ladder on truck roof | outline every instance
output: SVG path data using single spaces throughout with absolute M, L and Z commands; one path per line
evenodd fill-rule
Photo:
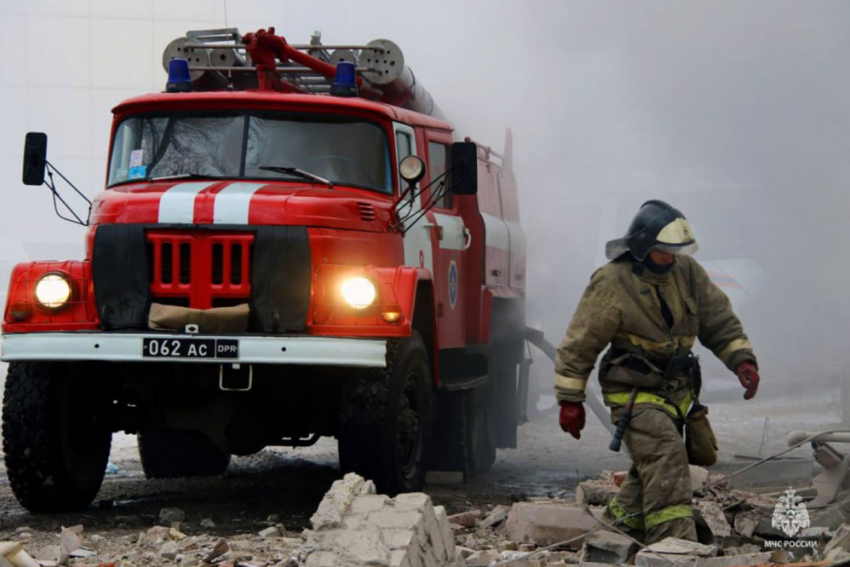
M 353 63 L 358 85 L 358 96 L 405 108 L 444 120 L 444 117 L 428 92 L 417 80 L 411 68 L 405 64 L 403 53 L 398 45 L 388 39 L 376 39 L 364 45 L 322 45 L 320 32 L 314 32 L 309 44 L 289 44 L 284 38 L 274 35 L 274 27 L 243 36 L 237 28 L 190 31 L 169 43 L 164 50 L 162 60 L 163 68 L 168 72 L 171 59 L 187 59 L 193 90 L 200 91 L 242 90 L 262 88 L 263 84 L 260 74 L 270 69 L 252 60 L 252 51 L 256 54 L 257 37 L 272 38 L 277 46 L 283 46 L 272 55 L 275 64 L 272 72 L 283 86 L 282 91 L 322 95 L 330 94 L 337 66 L 341 62 Z M 271 55 L 271 51 L 263 51 L 262 55 Z

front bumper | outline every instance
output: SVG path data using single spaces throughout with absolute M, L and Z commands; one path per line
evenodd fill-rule
M 66 332 L 62 333 L 28 333 L 3 335 L 1 360 L 5 362 L 18 361 L 80 361 L 178 363 L 230 363 L 308 365 L 384 368 L 386 364 L 386 340 L 301 336 L 258 336 L 220 337 L 147 333 L 142 334 Z M 143 356 L 143 339 L 179 338 L 227 339 L 237 339 L 239 343 L 239 358 L 176 358 L 172 357 L 150 358 Z

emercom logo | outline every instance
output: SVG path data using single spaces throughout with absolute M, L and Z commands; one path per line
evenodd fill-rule
M 775 508 L 772 519 L 772 527 L 781 530 L 789 537 L 793 537 L 801 530 L 809 527 L 810 521 L 808 513 L 805 505 L 802 501 L 802 497 L 796 496 L 793 489 L 786 490 L 784 495 L 779 497 L 779 501 Z

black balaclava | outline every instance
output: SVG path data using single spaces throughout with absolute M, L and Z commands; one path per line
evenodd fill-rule
M 650 254 L 647 254 L 643 261 L 639 261 L 633 258 L 633 261 L 638 263 L 646 267 L 650 271 L 655 274 L 660 275 L 666 275 L 672 268 L 675 263 L 675 256 L 674 261 L 669 264 L 663 265 L 657 263 L 652 260 Z

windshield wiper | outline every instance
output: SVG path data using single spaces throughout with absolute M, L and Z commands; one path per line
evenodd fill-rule
M 179 174 L 155 177 L 149 177 L 145 180 L 149 182 L 157 181 L 179 179 L 185 179 L 189 178 L 200 179 L 220 179 L 220 177 L 205 174 L 195 173 L 183 173 Z
M 269 166 L 259 166 L 260 170 L 276 172 L 277 173 L 288 174 L 293 176 L 327 185 L 329 188 L 333 188 L 333 182 L 309 172 L 293 167 Z

